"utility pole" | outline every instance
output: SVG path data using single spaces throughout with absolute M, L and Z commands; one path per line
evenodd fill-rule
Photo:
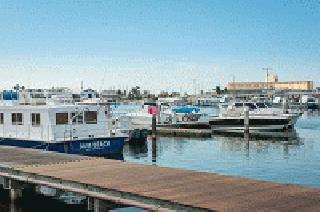
M 273 70 L 272 69 L 267 67 L 268 68 L 262 68 L 262 70 L 266 71 L 267 77 L 266 81 L 267 85 L 267 93 L 268 95 L 269 87 L 269 70 Z
M 269 90 L 269 71 L 273 70 L 270 68 L 263 68 L 261 69 L 267 72 L 267 90 Z

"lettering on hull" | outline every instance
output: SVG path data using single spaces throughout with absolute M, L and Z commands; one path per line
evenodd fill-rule
M 110 146 L 111 145 L 110 141 L 106 140 L 97 140 L 99 141 L 85 142 L 80 142 L 80 150 L 90 151 L 94 149 L 103 149 Z

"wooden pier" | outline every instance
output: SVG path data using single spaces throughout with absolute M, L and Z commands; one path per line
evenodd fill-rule
M 211 137 L 212 133 L 211 127 L 208 122 L 188 121 L 190 122 L 182 122 L 175 124 L 161 124 L 157 125 L 157 134 L 163 136 L 185 137 Z
M 205 211 L 209 210 L 218 211 L 268 211 L 272 210 L 279 211 L 320 211 L 320 189 L 310 189 L 299 186 L 282 184 L 207 173 L 160 167 L 149 165 L 140 165 L 122 161 L 110 160 L 94 157 L 88 157 L 63 154 L 27 149 L 0 147 L 0 175 L 4 186 L 10 189 L 14 199 L 16 194 L 20 195 L 19 189 L 23 188 L 23 184 L 45 185 L 53 188 L 76 192 L 88 196 L 88 199 L 103 200 L 109 200 L 119 203 L 154 210 L 184 210 Z
M 157 129 L 157 135 L 164 136 L 183 137 L 197 137 L 208 138 L 212 136 L 212 130 L 204 129 L 184 129 L 166 128 L 161 128 Z

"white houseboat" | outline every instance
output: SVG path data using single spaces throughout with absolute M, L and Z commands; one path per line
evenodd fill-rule
M 10 101 L 3 101 L 0 107 L 0 145 L 5 145 L 44 149 L 52 151 L 75 154 L 92 155 L 102 155 L 118 153 L 122 152 L 123 147 L 126 136 L 118 136 L 111 135 L 111 129 L 106 114 L 105 106 L 94 105 L 56 104 L 34 105 L 22 105 L 18 102 Z

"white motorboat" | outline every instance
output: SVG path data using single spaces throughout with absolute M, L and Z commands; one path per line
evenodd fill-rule
M 269 108 L 261 104 L 253 103 L 234 103 L 226 110 L 221 112 L 218 116 L 210 117 L 209 122 L 213 131 L 234 132 L 244 132 L 245 128 L 245 119 L 246 119 L 244 111 L 246 107 L 249 110 L 248 115 L 249 122 L 248 126 L 250 131 L 266 131 L 283 130 L 292 129 L 298 118 L 300 114 L 292 113 L 284 113 L 279 109 Z

